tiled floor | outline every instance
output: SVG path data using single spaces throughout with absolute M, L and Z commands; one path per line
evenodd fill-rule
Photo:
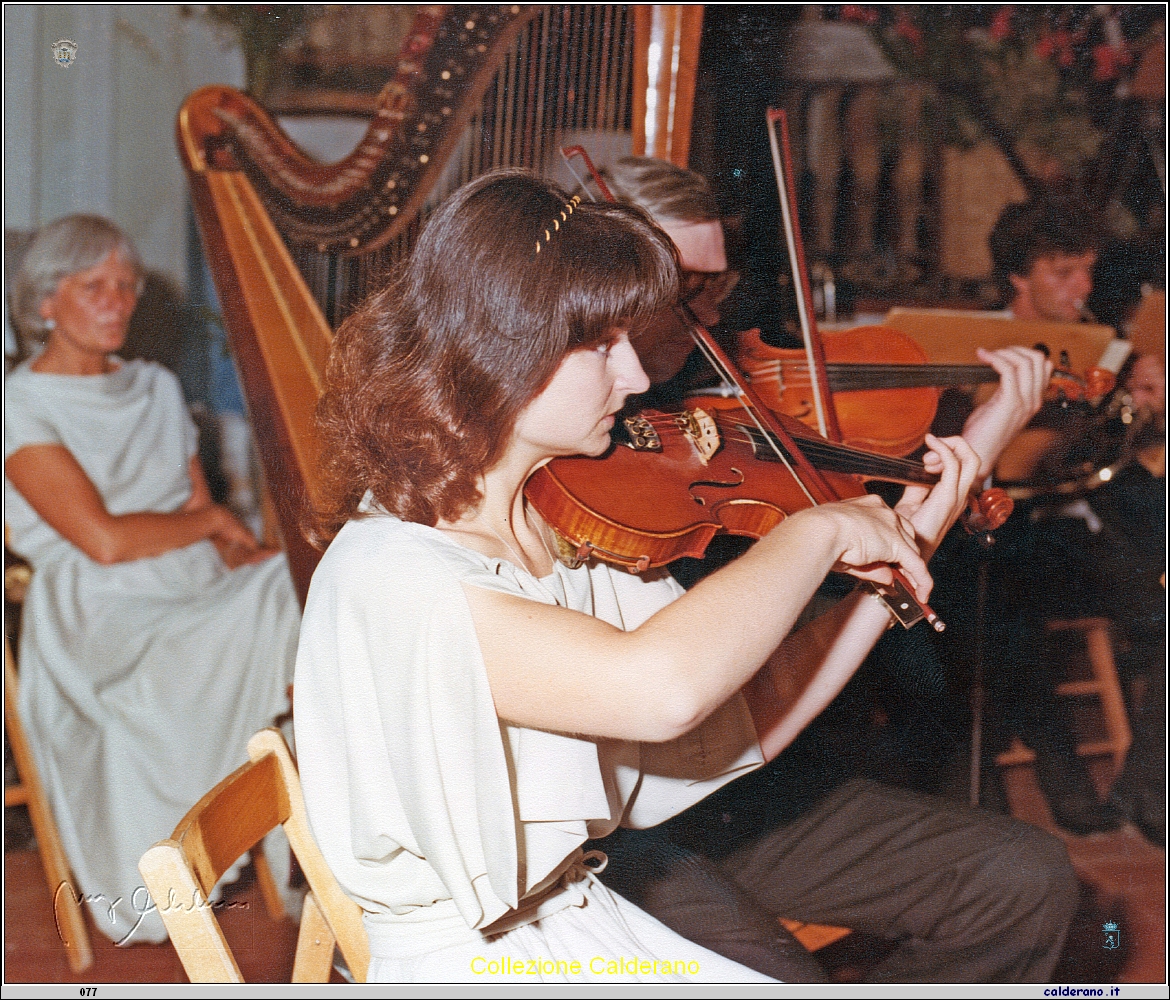
M 1115 833 L 1066 838 L 1071 858 L 1084 886 L 1082 902 L 1057 972 L 1057 981 L 1140 983 L 1165 982 L 1165 852 L 1149 844 L 1133 827 L 1127 827 Z M 96 964 L 83 975 L 72 974 L 56 935 L 47 887 L 36 851 L 26 847 L 5 853 L 5 980 L 14 983 L 186 982 L 182 968 L 170 944 L 117 947 L 90 926 Z M 247 982 L 287 982 L 291 973 L 297 928 L 290 922 L 270 920 L 249 873 L 224 896 L 232 904 L 218 914 Z M 1014 768 L 1007 777 L 1008 795 L 1016 816 L 1055 830 L 1030 767 Z M 1114 952 L 1103 950 L 1101 923 L 1115 919 L 1121 926 L 1121 948 Z
M 184 983 L 188 981 L 172 945 L 137 944 L 119 948 L 94 927 L 92 915 L 88 919 L 95 961 L 90 969 L 78 975 L 70 970 L 56 933 L 49 895 L 38 853 L 30 848 L 5 853 L 5 981 L 12 983 L 112 983 L 125 982 Z M 246 982 L 289 982 L 298 929 L 291 921 L 270 919 L 248 869 L 240 882 L 225 893 L 224 902 L 232 904 L 217 909 L 217 916 L 231 945 Z

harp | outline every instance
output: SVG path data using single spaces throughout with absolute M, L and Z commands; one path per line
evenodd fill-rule
M 653 155 L 686 165 L 703 8 L 695 5 L 420 5 L 364 138 L 343 161 L 326 166 L 303 154 L 260 105 L 228 87 L 209 87 L 190 95 L 178 114 L 177 142 L 257 443 L 268 491 L 302 603 L 319 554 L 302 537 L 301 527 L 313 501 L 318 445 L 312 424 L 334 329 L 364 297 L 404 264 L 428 215 L 447 193 L 481 173 L 508 165 L 551 173 L 555 152 L 568 140 L 606 136 L 635 155 Z

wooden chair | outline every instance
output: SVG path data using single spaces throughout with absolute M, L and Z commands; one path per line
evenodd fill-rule
M 781 917 L 778 922 L 796 938 L 806 951 L 813 953 L 834 943 L 852 933 L 852 929 L 839 926 L 812 924 Z
M 243 982 L 236 961 L 207 899 L 226 870 L 280 823 L 283 827 L 311 889 L 305 898 L 292 977 L 292 982 L 329 982 L 335 947 L 339 947 L 354 979 L 364 983 L 369 961 L 369 947 L 359 907 L 343 893 L 323 858 L 309 828 L 296 767 L 282 736 L 276 729 L 265 729 L 253 736 L 247 747 L 251 760 L 210 790 L 179 823 L 170 839 L 161 841 L 144 854 L 138 866 L 191 982 Z
M 1103 716 L 1104 738 L 1085 740 L 1077 745 L 1077 754 L 1082 757 L 1111 756 L 1113 777 L 1119 775 L 1132 740 L 1132 731 L 1129 723 L 1112 649 L 1108 620 L 1103 618 L 1049 621 L 1046 628 L 1049 633 L 1081 633 L 1091 673 L 1090 678 L 1065 680 L 1056 686 L 1057 695 L 1067 697 L 1095 697 L 1099 700 Z M 997 764 L 1006 767 L 1035 762 L 1035 754 L 1016 738 L 1008 749 L 997 756 Z
M 17 709 L 19 698 L 19 681 L 11 644 L 6 633 L 4 700 L 5 727 L 19 782 L 4 789 L 4 807 L 27 806 L 48 886 L 52 894 L 54 915 L 58 934 L 65 948 L 68 963 L 73 973 L 83 972 L 93 964 L 93 954 L 80 896 Z M 20 604 L 28 585 L 30 570 L 25 564 L 15 564 L 5 569 L 5 597 L 11 604 Z

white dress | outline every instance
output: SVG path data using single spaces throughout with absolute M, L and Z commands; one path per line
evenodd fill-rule
M 217 782 L 246 760 L 246 739 L 286 709 L 298 631 L 299 609 L 283 556 L 229 572 L 209 541 L 154 557 L 107 566 L 98 565 L 44 522 L 6 479 L 6 515 L 12 549 L 30 561 L 34 571 L 23 611 L 20 651 L 20 709 L 69 859 L 97 926 L 117 942 L 160 941 L 167 935 L 136 870 L 140 855 L 157 840 L 168 836 L 187 810 Z M 157 365 L 131 360 L 105 376 L 68 376 L 33 372 L 26 363 L 6 378 L 5 457 L 26 445 L 57 444 L 66 447 L 92 480 L 111 514 L 176 511 L 190 496 L 189 464 L 198 438 L 174 376 Z
M 539 581 L 513 564 L 468 550 L 438 530 L 375 513 L 348 523 L 327 550 L 309 589 L 297 663 L 295 722 L 299 764 L 312 831 L 341 885 L 363 908 L 372 951 L 371 981 L 769 981 L 752 971 L 687 941 L 601 885 L 581 864 L 581 843 L 624 825 L 655 825 L 763 761 L 745 702 L 737 696 L 694 732 L 669 744 L 644 744 L 569 736 L 508 725 L 497 718 L 463 585 L 493 589 L 595 615 L 618 627 L 632 629 L 681 593 L 669 577 L 649 581 L 603 566 L 566 570 Z

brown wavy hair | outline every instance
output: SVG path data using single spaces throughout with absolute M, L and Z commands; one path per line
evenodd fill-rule
M 369 298 L 338 330 L 326 372 L 326 388 L 316 411 L 322 446 L 321 483 L 314 535 L 318 544 L 330 538 L 354 515 L 367 489 L 385 510 L 405 520 L 431 525 L 457 519 L 480 501 L 479 479 L 501 459 L 520 411 L 546 386 L 567 353 L 603 341 L 616 326 L 637 331 L 655 312 L 678 301 L 678 262 L 672 241 L 637 207 L 573 202 L 563 190 L 523 172 L 505 171 L 481 176 L 454 193 L 431 217 L 402 276 Z
M 989 236 L 989 248 L 993 263 L 993 276 L 1004 299 L 1009 302 L 1016 294 L 1010 280 L 1012 275 L 1026 279 L 1039 258 L 1058 255 L 1080 256 L 1090 251 L 1099 252 L 1102 242 L 1103 222 L 1085 202 L 1071 196 L 1042 196 L 1036 200 L 1008 205 L 1001 214 Z

